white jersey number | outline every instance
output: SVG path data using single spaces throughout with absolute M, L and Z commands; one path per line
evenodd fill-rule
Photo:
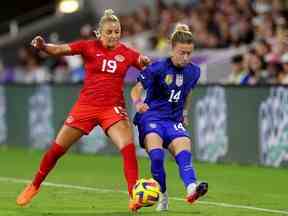
M 179 101 L 181 93 L 181 91 L 180 89 L 177 93 L 174 89 L 172 90 L 171 91 L 170 96 L 168 101 L 171 102 L 176 102 L 177 103 Z
M 102 71 L 105 72 L 105 71 L 110 73 L 114 73 L 115 72 L 117 68 L 117 64 L 115 60 L 110 60 L 104 59 L 102 63 Z
M 178 124 L 174 124 L 174 127 L 176 131 L 177 131 L 181 130 L 186 131 L 186 130 L 183 125 L 182 123 L 176 123 Z

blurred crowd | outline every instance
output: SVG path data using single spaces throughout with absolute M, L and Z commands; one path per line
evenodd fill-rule
M 25 84 L 44 83 L 48 82 L 59 83 L 73 83 L 82 82 L 84 78 L 84 72 L 83 63 L 81 57 L 77 56 L 61 57 L 57 58 L 47 57 L 47 55 L 42 52 L 38 52 L 36 49 L 26 46 L 19 49 L 17 54 L 18 64 L 14 67 L 3 67 L 0 61 L 0 82 L 5 83 L 18 83 Z
M 168 42 L 169 36 L 174 28 L 176 22 L 183 22 L 189 25 L 195 37 L 195 45 L 196 49 L 207 48 L 217 48 L 238 47 L 246 44 L 250 44 L 257 39 L 263 38 L 272 44 L 274 43 L 278 32 L 282 30 L 287 24 L 288 17 L 287 4 L 286 0 L 200 0 L 193 0 L 187 5 L 183 5 L 176 3 L 165 5 L 161 0 L 157 0 L 157 5 L 156 16 L 153 16 L 152 12 L 146 7 L 139 8 L 134 14 L 121 17 L 124 36 L 130 36 L 148 31 L 152 31 L 149 41 L 141 41 L 137 43 L 141 38 L 134 43 L 136 47 L 151 49 L 162 50 L 168 47 Z M 143 36 L 141 40 L 147 40 Z
M 145 51 L 154 51 L 166 55 L 169 48 L 169 36 L 177 22 L 183 22 L 189 25 L 195 37 L 195 49 L 212 49 L 238 47 L 247 46 L 247 52 L 238 54 L 232 57 L 231 61 L 232 67 L 232 71 L 229 77 L 225 78 L 224 83 L 235 84 L 252 85 L 261 83 L 278 84 L 288 84 L 288 32 L 287 23 L 288 19 L 287 2 L 284 0 L 191 0 L 187 5 L 177 3 L 167 4 L 160 0 L 155 1 L 156 7 L 152 9 L 147 6 L 139 7 L 134 13 L 119 16 L 122 26 L 123 40 L 129 43 L 134 47 L 145 53 Z M 37 52 L 29 47 L 23 47 L 17 51 L 19 62 L 16 67 L 4 69 L 0 61 L 0 81 L 6 83 L 6 82 L 29 83 L 39 83 L 49 81 L 61 83 L 82 82 L 84 74 L 81 58 L 76 56 L 71 57 L 53 58 L 48 58 L 42 53 Z M 80 38 L 84 39 L 93 38 L 93 31 L 96 27 L 92 24 L 85 24 L 80 30 Z
M 246 53 L 242 54 L 237 54 L 231 58 L 232 70 L 230 74 L 227 79 L 225 79 L 224 83 L 229 84 L 248 85 L 271 84 L 279 84 L 288 85 L 288 52 L 287 45 L 284 44 L 287 42 L 279 42 L 274 46 L 268 42 L 264 39 L 258 39 L 249 49 Z

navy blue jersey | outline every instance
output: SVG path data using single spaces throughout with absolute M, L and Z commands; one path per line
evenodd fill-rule
M 143 113 L 136 113 L 134 120 L 134 124 L 138 124 L 145 120 L 145 121 L 170 120 L 177 122 L 181 122 L 183 115 L 183 111 L 186 98 L 191 90 L 196 84 L 200 77 L 200 70 L 199 66 L 191 63 L 183 67 L 175 67 L 172 62 L 170 58 L 165 58 L 154 63 L 148 66 L 145 70 L 141 72 L 137 80 L 142 83 L 143 86 L 146 91 L 146 95 L 145 102 L 150 106 L 149 110 Z

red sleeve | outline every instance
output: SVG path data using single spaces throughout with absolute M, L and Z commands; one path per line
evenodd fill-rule
M 71 52 L 72 55 L 83 54 L 83 51 L 86 45 L 86 41 L 82 40 L 78 40 L 80 41 L 76 41 L 68 44 L 70 46 Z
M 133 49 L 129 49 L 130 53 L 129 51 L 129 58 L 132 66 L 133 66 L 141 70 L 142 68 L 139 61 L 140 53 Z

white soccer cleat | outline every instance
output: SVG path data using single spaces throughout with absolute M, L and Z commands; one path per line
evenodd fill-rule
M 160 195 L 157 207 L 156 206 L 156 211 L 168 211 L 168 195 L 167 191 L 164 193 L 160 194 Z
M 201 183 L 197 185 L 195 183 L 189 184 L 187 188 L 187 192 L 186 201 L 190 204 L 192 204 L 207 193 L 208 189 L 208 183 L 206 182 L 201 182 Z

